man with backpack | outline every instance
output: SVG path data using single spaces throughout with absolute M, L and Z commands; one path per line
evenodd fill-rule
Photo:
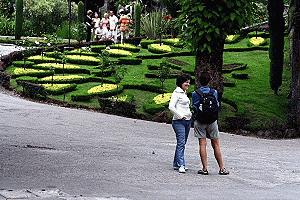
M 197 137 L 199 141 L 199 152 L 202 165 L 202 169 L 198 171 L 198 174 L 208 175 L 208 163 L 206 145 L 207 145 L 206 138 L 211 139 L 211 144 L 214 151 L 214 155 L 216 159 L 219 166 L 219 175 L 227 175 L 230 173 L 225 168 L 220 147 L 220 143 L 218 125 L 217 121 L 220 104 L 218 100 L 218 95 L 217 91 L 209 87 L 208 85 L 211 79 L 210 73 L 206 72 L 202 72 L 200 76 L 200 83 L 201 87 L 192 93 L 193 118 L 194 122 L 194 131 L 195 137 Z

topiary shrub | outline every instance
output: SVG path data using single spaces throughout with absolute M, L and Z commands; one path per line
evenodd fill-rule
M 139 37 L 140 36 L 141 24 L 141 13 L 142 15 L 141 11 L 142 11 L 141 5 L 138 0 L 134 7 L 134 17 L 135 15 L 134 20 L 135 25 L 134 28 L 134 33 L 135 37 Z
M 153 53 L 159 53 L 157 54 L 164 53 L 168 53 L 172 51 L 172 48 L 168 45 L 153 44 L 149 44 L 151 45 L 148 45 L 148 51 L 152 52 Z
M 248 46 L 250 47 L 255 46 L 262 46 L 267 44 L 268 42 L 265 38 L 259 37 L 253 37 L 249 39 L 247 45 Z
M 22 34 L 23 18 L 23 0 L 16 0 L 16 13 L 15 30 L 15 39 L 17 40 L 21 39 Z
M 227 44 L 231 44 L 239 42 L 241 38 L 240 35 L 236 34 L 238 35 L 227 35 L 226 39 L 225 40 L 226 45 Z
M 84 10 L 84 3 L 81 1 L 79 1 L 78 4 L 78 22 L 80 23 L 84 23 L 84 19 L 85 15 Z

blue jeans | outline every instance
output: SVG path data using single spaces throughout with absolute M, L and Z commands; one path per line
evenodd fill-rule
M 173 167 L 176 167 L 185 166 L 185 161 L 184 157 L 185 145 L 187 141 L 191 125 L 191 120 L 173 120 L 172 122 L 172 126 L 176 134 L 176 138 L 177 142 L 174 159 L 173 163 Z

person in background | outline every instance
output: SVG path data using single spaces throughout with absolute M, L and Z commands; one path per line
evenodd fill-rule
M 219 175 L 228 175 L 229 171 L 225 169 L 220 146 L 220 138 L 217 121 L 220 104 L 218 100 L 218 92 L 214 89 L 209 87 L 208 85 L 211 79 L 210 73 L 206 72 L 202 72 L 199 78 L 201 87 L 192 93 L 192 105 L 193 109 L 197 116 L 194 121 L 194 133 L 199 142 L 199 152 L 202 165 L 202 169 L 198 170 L 198 174 L 208 175 L 208 163 L 206 146 L 207 146 L 206 138 L 210 139 L 214 152 L 215 159 L 216 159 L 219 166 Z
M 125 38 L 127 39 L 129 36 L 129 25 L 131 22 L 130 18 L 126 15 L 124 10 L 120 10 L 121 16 L 119 20 L 120 26 L 121 42 L 122 45 L 124 41 L 124 37 Z
M 93 26 L 93 22 L 92 18 L 93 12 L 90 10 L 88 10 L 85 18 L 86 34 L 87 32 L 86 42 L 90 42 L 91 41 L 91 37 Z
M 187 141 L 191 125 L 191 120 L 192 114 L 190 110 L 190 101 L 187 95 L 187 91 L 190 85 L 191 76 L 184 74 L 179 76 L 176 80 L 177 88 L 173 91 L 169 105 L 169 108 L 173 115 L 172 126 L 176 135 L 177 144 L 176 147 L 173 164 L 173 169 L 177 170 L 181 173 L 185 173 L 187 169 L 185 159 L 184 160 L 185 145 Z
M 100 26 L 102 31 L 103 37 L 103 39 L 107 39 L 109 36 L 109 30 L 108 32 L 109 24 L 109 17 L 108 13 L 104 13 L 104 17 L 101 19 Z
M 95 40 L 99 39 L 98 37 L 100 36 L 97 36 L 101 33 L 100 26 L 100 20 L 99 16 L 97 12 L 95 12 L 93 20 L 94 28 L 94 32 L 95 38 L 93 39 L 97 39 Z
M 115 16 L 113 11 L 110 11 L 109 14 L 109 34 L 111 38 L 114 42 L 115 44 L 117 41 L 117 28 L 118 18 Z

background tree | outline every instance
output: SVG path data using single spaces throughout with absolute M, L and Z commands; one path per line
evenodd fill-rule
M 16 18 L 15 35 L 15 39 L 20 39 L 22 35 L 23 18 L 23 0 L 17 0 L 16 3 Z
M 199 77 L 202 71 L 210 71 L 213 78 L 211 85 L 218 90 L 221 96 L 223 92 L 222 70 L 223 60 L 223 52 L 226 35 L 233 34 L 246 24 L 248 21 L 250 16 L 252 5 L 250 0 L 205 0 L 201 1 L 197 0 L 180 0 L 181 9 L 179 19 L 180 24 L 182 28 L 182 39 L 190 44 L 195 53 L 196 58 L 195 61 L 195 76 L 196 86 L 200 86 Z
M 269 27 L 270 35 L 270 47 L 269 51 L 270 65 L 270 83 L 271 89 L 275 91 L 274 92 L 276 95 L 278 92 L 278 90 L 282 83 L 283 62 L 284 56 L 284 19 L 283 15 L 284 9 L 284 4 L 283 0 L 268 0 Z
M 300 70 L 300 1 L 298 0 L 291 0 L 290 3 L 289 31 L 290 35 L 291 45 L 291 65 L 292 71 L 291 94 L 291 98 L 289 104 L 289 121 L 291 126 L 295 128 L 299 131 L 300 125 Z

